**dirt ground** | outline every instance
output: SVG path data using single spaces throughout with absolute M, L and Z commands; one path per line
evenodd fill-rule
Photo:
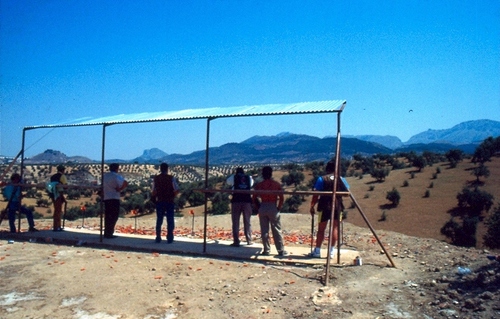
M 278 262 L 259 262 L 139 252 L 119 251 L 81 246 L 70 246 L 40 243 L 0 240 L 0 318 L 88 318 L 92 319 L 127 318 L 330 318 L 499 318 L 500 311 L 500 263 L 486 258 L 495 252 L 454 247 L 438 240 L 413 237 L 389 231 L 376 231 L 397 267 L 392 267 L 369 229 L 352 225 L 345 221 L 343 240 L 345 246 L 358 250 L 363 262 L 362 266 L 331 264 L 328 283 L 325 287 L 325 266 L 290 265 Z M 282 216 L 288 247 L 295 245 L 310 246 L 310 215 L 287 214 Z M 120 219 L 118 230 L 128 228 L 151 230 L 154 222 L 151 216 L 136 220 L 132 218 Z M 177 236 L 192 232 L 192 217 L 176 218 Z M 210 216 L 210 227 L 230 231 L 230 219 L 226 216 Z M 37 228 L 50 229 L 49 221 L 37 221 Z M 254 232 L 258 244 L 258 219 L 253 217 Z M 199 216 L 195 218 L 196 229 L 202 222 Z M 79 221 L 66 224 L 73 227 Z

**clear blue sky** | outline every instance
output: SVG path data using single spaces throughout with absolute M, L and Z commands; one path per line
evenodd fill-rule
M 446 129 L 465 121 L 480 119 L 500 120 L 500 0 L 341 1 L 151 0 L 0 0 L 0 116 L 1 134 L 0 155 L 15 156 L 21 148 L 22 127 L 56 123 L 70 119 L 156 111 L 341 99 L 347 101 L 341 128 L 343 135 L 393 135 L 405 142 L 412 136 L 428 129 Z M 106 130 L 106 158 L 130 159 L 142 155 L 142 150 L 157 147 L 168 153 L 188 153 L 205 148 L 206 122 L 202 120 L 113 126 Z M 211 122 L 211 146 L 218 146 L 230 142 L 238 142 L 255 135 L 273 135 L 285 131 L 322 137 L 335 134 L 335 115 L 308 115 L 255 118 L 221 119 Z M 59 150 L 69 156 L 82 155 L 99 160 L 101 155 L 101 126 L 64 129 L 28 131 L 26 135 L 26 156 L 33 156 L 49 148 Z

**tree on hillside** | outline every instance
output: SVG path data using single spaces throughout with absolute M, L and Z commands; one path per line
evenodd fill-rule
M 296 187 L 301 184 L 304 180 L 305 178 L 304 174 L 301 171 L 293 170 L 288 174 L 282 175 L 281 182 L 287 185 L 288 186 L 293 184 Z
M 300 196 L 298 195 L 293 195 L 289 197 L 285 200 L 285 201 L 282 208 L 282 212 L 295 213 L 298 211 L 299 207 L 302 203 L 302 200 Z
M 483 238 L 485 246 L 494 249 L 500 249 L 500 204 L 486 220 L 485 224 L 487 227 L 487 231 Z
M 483 164 L 485 163 L 481 163 L 478 167 L 475 167 L 471 174 L 475 176 L 476 176 L 476 183 L 478 183 L 480 182 L 479 178 L 483 176 L 486 178 L 489 177 L 490 173 L 489 169 Z
M 473 163 L 484 163 L 491 160 L 491 158 L 495 153 L 500 151 L 500 137 L 495 138 L 491 137 L 489 137 L 483 141 L 476 149 L 473 155 L 472 162 Z
M 452 244 L 459 246 L 466 247 L 475 247 L 476 243 L 476 234 L 478 218 L 476 217 L 464 217 L 462 223 L 462 227 L 459 223 L 455 222 L 453 218 L 444 225 L 441 229 L 442 234 L 450 239 Z
M 463 159 L 464 154 L 462 150 L 458 149 L 451 149 L 445 153 L 445 155 L 450 164 L 451 169 L 452 168 L 455 168 L 459 162 L 461 162 Z
M 385 167 L 381 168 L 373 168 L 373 169 L 370 174 L 374 178 L 379 182 L 383 182 L 390 172 L 390 168 L 388 167 Z
M 417 156 L 413 158 L 411 162 L 413 167 L 414 166 L 417 167 L 419 172 L 421 172 L 423 168 L 427 165 L 427 163 L 426 159 L 422 156 Z
M 229 205 L 230 203 L 229 194 L 225 193 L 219 193 L 219 192 L 214 194 L 211 201 L 212 203 L 211 208 L 209 212 L 214 215 L 220 215 L 229 213 L 230 210 Z
M 466 187 L 464 187 L 461 193 L 457 194 L 458 206 L 459 207 L 468 209 L 466 214 L 470 217 L 476 217 L 480 216 L 483 211 L 488 212 L 493 204 L 493 196 L 485 191 L 482 191 L 477 188 L 472 190 Z

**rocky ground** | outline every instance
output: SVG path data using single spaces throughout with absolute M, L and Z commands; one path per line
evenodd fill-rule
M 218 318 L 471 318 L 500 318 L 500 263 L 486 258 L 496 252 L 455 247 L 441 241 L 408 236 L 388 231 L 378 231 L 378 235 L 395 264 L 394 269 L 369 229 L 344 223 L 344 247 L 358 250 L 363 262 L 362 266 L 331 264 L 327 285 L 325 285 L 325 266 L 290 265 L 278 262 L 257 262 L 162 254 L 111 250 L 80 246 L 64 246 L 50 243 L 10 242 L 4 228 L 0 242 L 0 318 Z M 282 218 L 288 230 L 286 238 L 307 238 L 310 233 L 310 217 L 305 215 Z M 228 227 L 228 216 L 213 216 L 210 220 L 214 227 Z M 176 220 L 179 234 L 191 227 L 190 218 Z M 286 244 L 310 246 L 309 240 Z M 120 221 L 120 227 L 125 227 L 127 223 L 135 223 L 134 219 Z M 140 222 L 150 226 L 155 223 L 149 220 Z M 49 227 L 38 222 L 37 227 Z

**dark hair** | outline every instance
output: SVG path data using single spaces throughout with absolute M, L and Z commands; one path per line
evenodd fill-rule
M 262 175 L 264 179 L 270 179 L 272 177 L 272 173 L 273 171 L 272 167 L 268 166 L 264 166 L 262 169 Z
M 109 170 L 113 172 L 117 172 L 119 167 L 119 164 L 117 163 L 112 163 L 111 165 L 110 163 Z
M 58 173 L 59 172 L 63 172 L 65 170 L 65 166 L 61 165 L 58 165 L 57 168 Z
M 167 172 L 169 167 L 167 163 L 161 163 L 160 166 L 160 170 L 162 173 L 166 173 Z
M 10 176 L 11 181 L 15 181 L 13 180 L 18 179 L 20 180 L 21 178 L 20 174 L 16 173 L 12 174 L 11 178 Z
M 238 167 L 236 170 L 236 174 L 244 174 L 244 171 L 242 167 Z
M 336 166 L 336 162 L 334 160 L 330 160 L 332 161 L 329 161 L 326 165 L 325 169 L 326 173 L 331 173 L 335 172 Z

